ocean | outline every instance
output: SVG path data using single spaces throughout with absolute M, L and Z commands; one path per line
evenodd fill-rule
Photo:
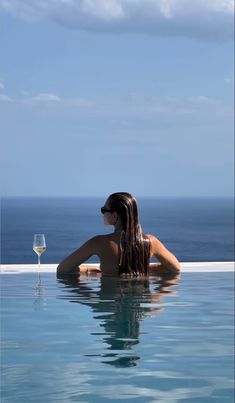
M 112 232 L 112 227 L 104 226 L 100 208 L 104 203 L 104 199 L 98 198 L 1 198 L 1 264 L 12 264 L 37 263 L 37 257 L 32 249 L 33 234 L 38 233 L 44 233 L 46 237 L 47 249 L 41 259 L 41 263 L 57 263 L 88 239 L 96 235 Z M 144 232 L 153 234 L 161 240 L 177 257 L 181 262 L 214 261 L 234 261 L 234 215 L 233 200 L 225 198 L 200 198 L 168 199 L 138 198 L 140 221 Z M 94 256 L 88 261 L 97 262 L 98 258 Z

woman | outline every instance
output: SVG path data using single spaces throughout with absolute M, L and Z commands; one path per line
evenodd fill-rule
M 159 273 L 178 273 L 180 269 L 180 265 L 176 257 L 154 236 L 144 234 L 138 220 L 138 212 L 136 199 L 131 194 L 124 192 L 118 192 L 110 195 L 101 209 L 101 212 L 104 216 L 104 224 L 114 226 L 114 232 L 110 234 L 96 236 L 90 239 L 77 250 L 62 261 L 57 268 L 57 274 L 73 274 L 79 272 L 79 266 L 93 255 L 97 255 L 100 260 L 100 268 L 103 275 L 117 276 L 122 274 L 135 277 L 149 274 L 151 257 L 155 256 L 160 263 L 156 264 L 151 264 L 151 270 L 157 269 Z

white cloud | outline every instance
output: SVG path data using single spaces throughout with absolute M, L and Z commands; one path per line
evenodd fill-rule
M 114 20 L 121 19 L 125 16 L 123 8 L 121 2 L 117 0 L 111 0 L 107 1 L 101 0 L 87 0 L 81 2 L 79 8 L 79 5 L 77 5 L 77 11 L 80 7 L 80 11 L 85 15 L 88 15 L 93 18 L 95 19 L 99 19 L 105 21 L 109 21 Z
M 122 114 L 126 115 L 130 114 L 138 116 L 154 117 L 155 116 L 183 116 L 194 115 L 212 113 L 221 109 L 223 105 L 222 100 L 204 95 L 194 95 L 187 97 L 182 97 L 171 95 L 167 95 L 162 97 L 150 96 L 146 97 L 136 94 L 131 94 L 130 99 L 126 102 L 115 108 L 110 103 L 110 108 L 122 111 Z
M 13 102 L 13 99 L 4 93 L 5 92 L 4 89 L 5 91 L 5 86 L 3 82 L 4 81 L 0 81 L 0 102 Z
M 88 109 L 87 110 L 91 109 L 95 110 L 96 106 L 94 102 L 90 100 L 79 97 L 71 98 L 62 98 L 57 95 L 53 93 L 42 92 L 32 97 L 28 91 L 22 90 L 19 97 L 15 97 L 13 98 L 5 94 L 4 93 L 4 85 L 0 80 L 0 102 L 14 102 L 19 104 L 30 105 L 54 104 L 60 104 L 66 108 L 84 109 Z
M 74 113 L 80 112 L 93 117 L 120 118 L 127 119 L 137 118 L 144 119 L 151 119 L 169 117 L 188 117 L 209 115 L 218 116 L 233 116 L 229 106 L 223 103 L 223 101 L 206 95 L 194 95 L 187 97 L 181 97 L 173 95 L 168 95 L 161 97 L 132 93 L 126 98 L 113 98 L 106 100 L 99 100 L 86 99 L 78 96 L 73 98 L 60 97 L 52 93 L 40 93 L 35 96 L 29 96 L 28 92 L 22 92 L 20 97 L 12 98 L 3 93 L 0 93 L 0 102 L 14 102 L 14 104 L 21 104 L 40 108 L 44 105 L 53 105 L 59 113 L 67 112 Z
M 59 102 L 60 100 L 60 99 L 57 95 L 50 93 L 40 93 L 40 94 L 34 97 L 26 99 L 28 100 L 26 101 L 35 102 Z
M 10 97 L 4 94 L 0 94 L 0 102 L 13 102 L 13 99 Z
M 148 119 L 152 120 L 161 118 L 162 119 L 169 118 L 169 116 L 177 118 L 191 118 L 199 116 L 203 117 L 216 116 L 223 116 L 228 113 L 228 107 L 222 100 L 204 95 L 194 95 L 187 97 L 178 97 L 170 95 L 161 97 L 132 93 L 128 97 L 122 98 L 110 98 L 106 100 L 102 99 L 94 101 L 88 99 L 76 98 L 71 98 L 63 99 L 63 111 L 68 110 L 72 113 L 79 111 L 85 112 L 90 116 L 111 119 L 137 119 Z M 229 117 L 231 114 L 229 111 Z
M 50 104 L 48 103 L 62 104 L 64 108 L 68 107 L 67 108 L 73 107 L 79 109 L 89 109 L 94 107 L 95 106 L 93 102 L 89 100 L 80 97 L 72 98 L 62 98 L 55 94 L 51 93 L 41 93 L 37 95 L 32 97 L 28 96 L 27 97 L 28 93 L 24 92 L 22 97 L 18 99 L 18 101 L 24 104 L 30 104 L 34 105 L 39 104 Z
M 60 102 L 61 100 L 59 96 L 55 94 L 51 93 L 40 93 L 36 96 L 32 97 L 29 96 L 29 92 L 27 91 L 22 90 L 21 92 L 21 96 L 13 99 L 13 98 L 9 96 L 4 93 L 5 87 L 2 81 L 0 81 L 0 102 L 21 102 L 30 104 L 37 103 L 45 103 Z
M 24 19 L 31 20 L 50 19 L 69 27 L 90 31 L 98 32 L 117 33 L 144 33 L 162 36 L 180 36 L 202 38 L 213 40 L 233 39 L 233 27 L 234 7 L 233 0 L 118 0 L 4 0 L 0 0 L 0 8 L 13 15 Z
M 217 105 L 221 102 L 219 100 L 214 98 L 205 96 L 204 95 L 201 95 L 197 96 L 189 97 L 188 101 L 192 103 L 192 104 L 199 105 Z

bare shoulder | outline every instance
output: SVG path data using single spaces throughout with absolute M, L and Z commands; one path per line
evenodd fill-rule
M 154 235 L 150 234 L 146 234 L 146 235 L 150 241 L 152 253 L 156 253 L 159 248 L 159 247 L 163 246 L 163 245 L 158 238 L 157 239 Z
M 88 242 L 90 246 L 98 246 L 102 244 L 105 240 L 106 239 L 106 235 L 96 235 L 94 236 L 87 241 L 87 244 Z
M 90 242 L 94 243 L 102 241 L 103 235 L 96 235 L 94 236 L 87 241 Z
M 178 260 L 174 255 L 172 252 L 170 252 L 162 242 L 152 234 L 146 234 L 149 239 L 150 239 L 151 247 L 151 255 L 156 257 L 160 262 L 161 263 L 163 268 L 171 271 L 172 272 L 178 272 L 180 269 L 180 264 Z
M 97 235 L 90 239 L 94 242 L 101 243 L 106 241 L 110 241 L 108 240 L 112 239 L 112 234 L 104 234 L 100 235 Z
M 151 247 L 151 251 L 152 255 L 154 255 L 158 257 L 162 255 L 166 256 L 166 254 L 170 255 L 170 251 L 167 248 L 158 238 L 151 234 L 146 234 L 147 236 L 150 240 Z
M 157 239 L 154 235 L 150 234 L 147 234 L 145 235 L 149 238 L 151 242 L 155 240 L 156 239 Z
M 91 247 L 101 247 L 105 244 L 112 239 L 111 236 L 111 234 L 106 234 L 102 235 L 97 235 L 92 238 L 88 241 Z

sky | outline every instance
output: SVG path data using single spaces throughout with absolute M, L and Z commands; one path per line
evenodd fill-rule
M 165 197 L 229 197 L 233 195 L 234 140 L 233 115 L 234 82 L 233 69 L 233 28 L 234 8 L 231 0 L 67 0 L 0 0 L 0 78 L 1 196 L 104 196 L 116 191 L 128 191 L 138 196 Z

